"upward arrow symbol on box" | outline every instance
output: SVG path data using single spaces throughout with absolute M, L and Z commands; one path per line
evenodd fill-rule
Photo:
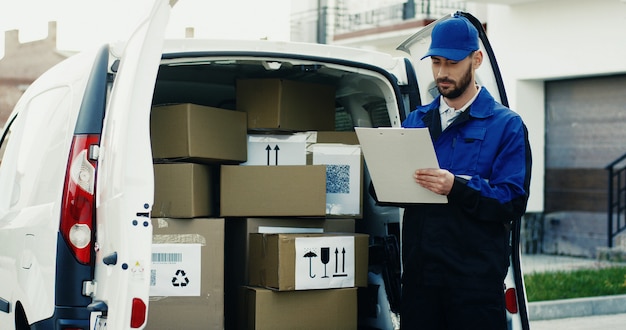
M 270 165 L 271 151 L 272 149 L 270 145 L 268 144 L 265 149 L 267 152 L 267 163 L 268 167 Z M 275 153 L 275 165 L 278 165 L 278 152 L 280 149 L 278 145 L 275 145 L 274 149 Z

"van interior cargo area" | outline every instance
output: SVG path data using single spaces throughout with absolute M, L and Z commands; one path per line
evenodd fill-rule
M 205 234 L 197 227 L 217 219 L 223 224 L 223 238 L 210 250 L 223 252 L 220 264 L 202 260 L 202 267 L 223 267 L 223 277 L 202 280 L 202 295 L 150 301 L 152 310 L 171 310 L 169 306 L 187 306 L 197 324 L 207 325 L 207 318 L 223 320 L 225 328 L 237 328 L 237 323 L 242 321 L 262 324 L 261 316 L 293 329 L 290 319 L 283 316 L 285 308 L 295 301 L 310 306 L 317 301 L 307 295 L 323 292 L 332 296 L 322 298 L 325 307 L 341 303 L 335 295 L 347 292 L 352 296 L 348 307 L 361 310 L 358 316 L 363 324 L 388 322 L 389 315 L 378 316 L 362 312 L 375 310 L 379 300 L 395 308 L 395 299 L 399 294 L 399 259 L 381 261 L 376 255 L 359 270 L 359 278 L 368 279 L 370 266 L 376 269 L 380 282 L 360 296 L 368 303 L 357 302 L 355 285 L 332 286 L 324 290 L 288 290 L 270 302 L 262 299 L 263 284 L 250 285 L 249 238 L 251 234 L 278 232 L 353 233 L 367 234 L 368 245 L 362 249 L 368 256 L 376 240 L 400 236 L 400 208 L 378 205 L 369 193 L 371 179 L 361 156 L 354 127 L 388 127 L 400 125 L 397 81 L 389 72 L 351 62 L 324 62 L 296 57 L 210 56 L 176 57 L 166 54 L 161 60 L 152 101 L 151 128 L 153 159 L 155 166 L 155 199 L 152 211 L 157 236 L 168 230 L 165 222 L 181 228 L 168 234 L 200 236 Z M 165 313 L 149 314 L 148 324 L 171 325 L 179 324 L 182 318 Z M 337 313 L 339 324 L 350 324 L 349 328 L 355 328 L 357 317 L 355 313 Z M 386 252 L 399 250 L 399 245 L 385 245 Z M 315 318 L 324 318 L 323 310 L 315 310 Z M 326 163 L 314 163 L 319 160 L 324 153 Z M 271 124 L 261 123 L 268 117 L 272 118 Z M 248 290 L 246 295 L 239 294 L 242 288 Z M 264 307 L 263 311 L 257 311 L 255 305 Z M 287 280 L 282 275 L 280 284 Z

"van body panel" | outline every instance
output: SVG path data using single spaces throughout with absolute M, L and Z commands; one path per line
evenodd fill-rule
M 13 242 L 3 245 L 0 260 L 0 282 L 12 285 L 0 285 L 0 298 L 10 301 L 8 314 L 0 312 L 0 324 L 3 329 L 13 327 L 18 302 L 27 312 L 28 321 L 33 324 L 51 317 L 55 314 L 57 267 L 64 267 L 57 262 L 57 248 L 61 199 L 66 164 L 80 102 L 86 86 L 95 53 L 85 52 L 67 59 L 45 73 L 32 84 L 17 104 L 1 136 L 8 139 L 0 170 L 0 242 Z

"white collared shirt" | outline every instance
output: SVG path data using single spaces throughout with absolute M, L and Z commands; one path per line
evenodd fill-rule
M 443 96 L 440 96 L 440 104 L 439 109 L 441 120 L 441 126 L 443 131 L 464 111 L 472 104 L 477 97 L 480 92 L 481 86 L 478 86 L 478 90 L 476 94 L 464 105 L 458 110 L 451 107 L 446 103 Z

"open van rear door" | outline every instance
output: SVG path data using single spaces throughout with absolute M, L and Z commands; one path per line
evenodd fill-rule
M 126 45 L 112 89 L 105 117 L 100 147 L 97 187 L 96 216 L 96 262 L 92 310 L 103 312 L 96 323 L 96 329 L 121 329 L 142 328 L 146 325 L 149 293 L 152 232 L 150 213 L 154 196 L 154 181 L 149 126 L 151 104 L 162 48 L 165 30 L 174 0 L 156 0 L 150 14 L 133 34 Z
M 513 224 L 511 236 L 511 244 L 512 248 L 511 263 L 505 283 L 507 289 L 506 295 L 509 324 L 509 329 L 529 329 L 526 299 L 520 260 L 520 228 L 521 220 L 517 219 Z M 433 28 L 438 22 L 448 19 L 453 15 L 447 15 L 423 28 L 403 42 L 397 49 L 409 54 L 417 76 L 418 93 L 421 105 L 428 104 L 439 94 L 433 77 L 430 60 L 420 60 L 426 54 L 431 42 L 431 33 Z M 501 75 L 495 56 L 482 25 L 478 19 L 468 13 L 457 11 L 457 15 L 467 18 L 478 30 L 480 46 L 483 53 L 484 59 L 480 67 L 476 72 L 477 83 L 487 88 L 494 98 L 502 104 L 508 107 L 508 101 Z

